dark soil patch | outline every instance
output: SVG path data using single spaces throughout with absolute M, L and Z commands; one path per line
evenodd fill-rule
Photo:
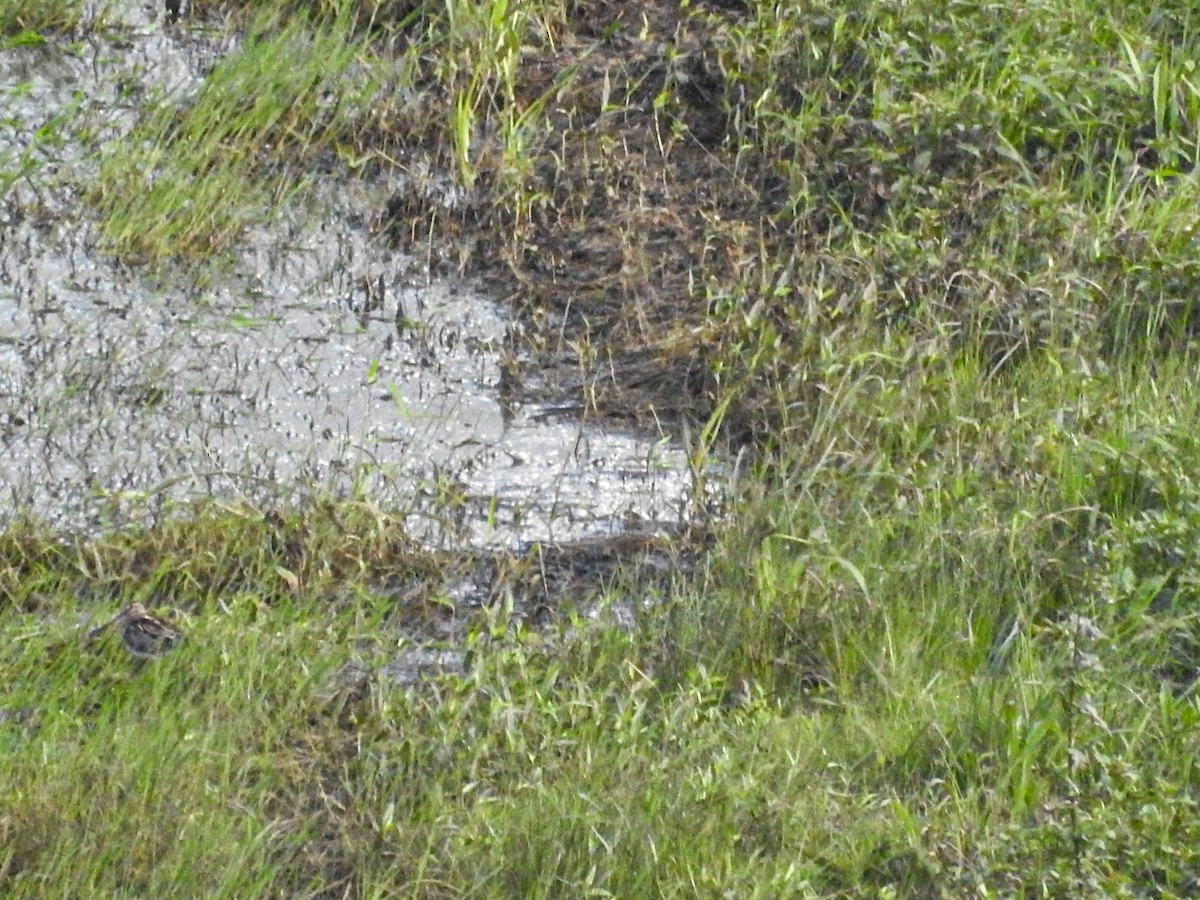
M 421 233 L 432 216 L 442 213 L 443 239 L 473 248 L 466 266 L 509 294 L 526 330 L 518 349 L 520 390 L 550 403 L 579 404 L 600 415 L 639 421 L 707 418 L 716 393 L 713 307 L 722 301 L 714 286 L 737 283 L 754 264 L 747 252 L 775 208 L 772 184 L 731 164 L 737 99 L 728 96 L 711 41 L 714 17 L 735 16 L 741 4 L 730 3 L 682 8 L 674 2 L 633 4 L 574 3 L 556 45 L 522 67 L 517 103 L 530 106 L 551 95 L 543 144 L 530 149 L 532 160 L 519 191 L 525 207 L 515 211 L 509 175 L 495 156 L 499 145 L 485 141 L 478 158 L 479 183 L 453 222 L 445 222 L 442 200 L 408 192 L 392 199 L 388 227 L 399 242 Z M 563 85 L 564 71 L 575 74 Z

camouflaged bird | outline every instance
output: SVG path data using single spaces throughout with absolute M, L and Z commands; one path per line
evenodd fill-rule
M 109 621 L 91 630 L 88 634 L 89 641 L 113 624 L 119 625 L 124 646 L 135 657 L 146 659 L 159 659 L 179 644 L 182 639 L 182 633 L 163 619 L 151 613 L 140 602 L 133 602 Z

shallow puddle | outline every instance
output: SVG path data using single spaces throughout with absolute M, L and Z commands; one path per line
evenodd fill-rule
M 136 5 L 115 5 L 123 26 L 68 53 L 53 48 L 11 49 L 0 53 L 0 96 L 15 118 L 0 135 L 0 168 L 11 182 L 0 207 L 0 526 L 27 512 L 68 531 L 148 521 L 200 496 L 267 508 L 304 502 L 316 495 L 364 496 L 383 508 L 408 514 L 410 530 L 432 546 L 513 548 L 535 541 L 564 542 L 631 531 L 647 532 L 688 521 L 697 500 L 686 452 L 664 435 L 616 431 L 501 395 L 509 321 L 478 285 L 430 280 L 421 261 L 399 254 L 371 234 L 370 222 L 404 183 L 403 172 L 369 181 L 328 178 L 281 214 L 270 230 L 246 234 L 235 271 L 200 288 L 187 271 L 155 284 L 101 253 L 90 211 L 79 199 L 98 170 L 97 139 L 110 140 L 133 126 L 138 95 L 191 92 L 232 38 L 180 39 Z M 64 145 L 40 143 L 38 129 L 57 115 Z

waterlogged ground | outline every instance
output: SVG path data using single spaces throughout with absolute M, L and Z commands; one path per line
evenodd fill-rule
M 270 228 L 244 235 L 235 265 L 218 275 L 180 270 L 153 278 L 104 254 L 90 210 L 82 200 L 113 140 L 133 127 L 142 98 L 194 93 L 211 64 L 236 43 L 233 36 L 163 25 L 160 10 L 122 3 L 109 9 L 110 30 L 70 48 L 14 48 L 0 52 L 0 94 L 9 119 L 0 131 L 0 165 L 7 188 L 0 205 L 0 526 L 28 513 L 64 530 L 91 530 L 150 520 L 200 496 L 268 508 L 301 504 L 316 494 L 362 492 L 382 508 L 404 512 L 413 535 L 436 547 L 515 548 L 536 541 L 565 542 L 674 528 L 692 517 L 697 492 L 685 449 L 661 433 L 614 430 L 581 414 L 523 401 L 509 381 L 513 327 L 482 285 L 432 279 L 422 261 L 393 252 L 373 228 L 390 198 L 407 188 L 403 171 L 364 180 L 329 174 L 287 206 Z

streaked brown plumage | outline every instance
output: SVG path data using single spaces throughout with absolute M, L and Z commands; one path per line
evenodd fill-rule
M 139 602 L 133 602 L 109 621 L 91 630 L 88 634 L 88 639 L 93 639 L 112 624 L 120 625 L 122 640 L 128 652 L 137 657 L 147 659 L 158 659 L 174 648 L 182 639 L 181 632 L 164 620 L 151 613 Z

